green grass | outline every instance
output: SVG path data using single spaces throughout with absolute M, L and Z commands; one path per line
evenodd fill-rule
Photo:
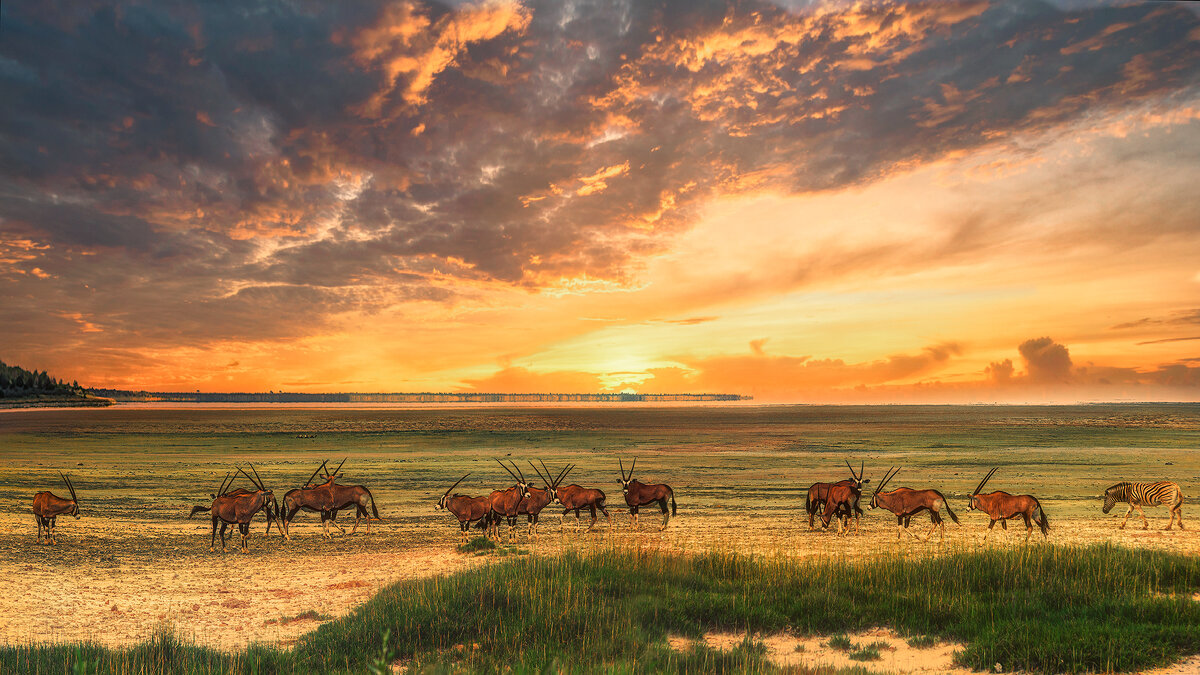
M 462 553 L 474 553 L 496 549 L 496 544 L 490 539 L 483 536 L 477 536 L 458 546 L 457 550 Z
M 291 653 L 258 646 L 232 655 L 187 645 L 165 634 L 131 649 L 110 650 L 88 645 L 21 646 L 0 648 L 0 672 L 62 673 L 78 660 L 99 660 L 99 672 L 133 673 L 252 672 L 362 672 L 381 661 L 399 660 L 418 670 L 519 671 L 771 671 L 760 642 L 750 639 L 728 653 L 700 647 L 676 653 L 665 645 L 668 634 L 699 637 L 707 630 L 838 635 L 883 625 L 907 634 L 953 639 L 968 645 L 958 657 L 960 664 L 983 671 L 1000 662 L 1006 670 L 1041 672 L 1125 671 L 1164 665 L 1200 651 L 1200 604 L 1189 599 L 1200 587 L 1200 559 L 1107 546 L 1084 548 L 1041 546 L 954 553 L 933 559 L 896 555 L 863 562 L 840 560 L 790 561 L 714 553 L 691 556 L 618 549 L 548 558 L 523 558 L 448 577 L 391 585 L 345 618 L 324 624 L 300 639 Z
M 938 639 L 936 637 L 928 635 L 919 635 L 908 638 L 906 641 L 909 646 L 914 648 L 923 649 L 932 647 L 938 643 Z

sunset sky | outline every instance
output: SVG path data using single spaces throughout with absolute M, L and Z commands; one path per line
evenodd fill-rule
M 394 1 L 22 2 L 0 5 L 0 360 L 92 386 L 170 391 L 726 392 L 754 395 L 759 402 L 1059 402 L 1104 400 L 1200 400 L 1200 13 L 1174 3 L 998 2 L 543 1 L 448 4 Z

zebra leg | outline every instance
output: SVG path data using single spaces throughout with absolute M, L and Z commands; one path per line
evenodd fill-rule
M 1143 521 L 1143 528 L 1144 530 L 1148 529 L 1148 521 L 1141 506 L 1137 505 L 1136 507 Z
M 1129 504 L 1128 509 L 1126 513 L 1124 518 L 1118 528 L 1123 530 L 1125 528 L 1127 521 L 1129 517 L 1132 513 L 1135 507 L 1131 504 Z

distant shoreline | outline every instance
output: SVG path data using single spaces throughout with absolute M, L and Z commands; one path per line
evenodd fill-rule
M 100 396 L 52 395 L 37 394 L 36 395 L 6 398 L 0 398 L 0 409 L 55 408 L 108 407 L 117 404 L 114 399 Z
M 260 403 L 285 404 L 499 404 L 509 403 L 532 404 L 561 403 L 679 403 L 736 402 L 753 400 L 752 396 L 718 393 L 645 394 L 623 393 L 458 393 L 436 392 L 402 393 L 310 393 L 194 392 L 156 392 L 103 389 L 90 389 L 94 394 L 111 399 L 119 403 L 248 404 Z

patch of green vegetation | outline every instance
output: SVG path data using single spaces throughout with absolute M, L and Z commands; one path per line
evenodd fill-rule
M 849 651 L 854 648 L 854 644 L 847 635 L 842 634 L 831 637 L 827 643 L 827 646 L 832 649 L 839 651 Z
M 299 621 L 327 621 L 333 617 L 320 613 L 315 610 L 310 609 L 299 613 L 291 617 L 285 617 L 278 619 L 270 619 L 264 622 L 264 625 L 278 624 L 286 626 L 291 623 Z
M 860 644 L 856 644 L 854 649 L 849 652 L 848 656 L 851 660 L 860 661 L 876 661 L 882 658 L 880 651 L 889 647 L 885 642 L 875 642 L 866 645 Z
M 233 655 L 186 645 L 165 634 L 131 649 L 107 650 L 90 644 L 0 647 L 0 672 L 64 672 L 79 659 L 99 660 L 99 672 L 241 672 L 245 673 L 358 672 L 399 660 L 416 670 L 517 671 L 569 670 L 766 672 L 774 670 L 759 642 L 752 639 L 725 653 L 699 645 L 683 653 L 669 649 L 666 637 L 671 634 L 700 638 L 706 631 L 846 633 L 884 625 L 906 633 L 955 639 L 968 645 L 957 657 L 959 664 L 981 671 L 1000 661 L 1006 669 L 1036 672 L 1130 671 L 1164 665 L 1200 651 L 1200 605 L 1189 599 L 1200 587 L 1200 559 L 1104 545 L 1084 548 L 1045 546 L 958 552 L 935 558 L 906 556 L 903 552 L 866 561 L 764 559 L 732 554 L 674 555 L 642 550 L 611 550 L 550 558 L 528 557 L 442 578 L 399 583 L 387 588 L 346 617 L 325 624 L 301 638 L 290 653 L 257 646 Z M 866 656 L 871 646 L 852 645 Z
M 489 538 L 482 536 L 477 536 L 458 546 L 457 550 L 462 553 L 472 553 L 492 550 L 497 548 L 495 543 Z
M 918 635 L 905 640 L 910 647 L 921 649 L 925 649 L 930 648 L 938 644 L 939 640 L 935 636 L 927 635 Z

